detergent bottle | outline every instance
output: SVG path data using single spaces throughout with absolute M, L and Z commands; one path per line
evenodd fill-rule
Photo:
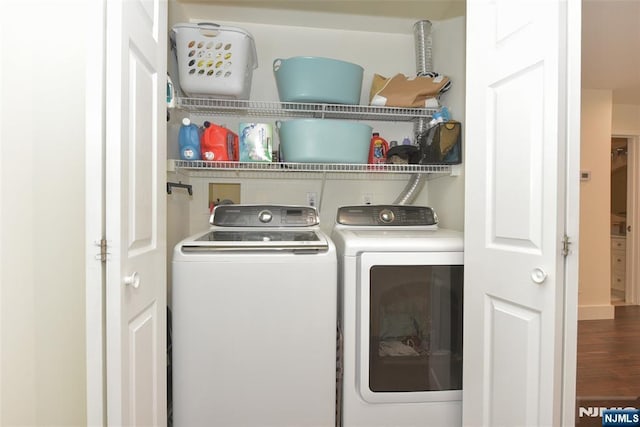
M 204 130 L 201 140 L 201 152 L 202 160 L 211 161 L 229 161 L 238 160 L 238 135 L 226 128 L 215 124 L 206 122 L 208 124 Z
M 178 138 L 180 154 L 180 160 L 201 160 L 200 139 L 200 131 L 196 125 L 192 123 L 189 118 L 184 118 L 180 128 Z
M 386 162 L 387 153 L 389 149 L 389 145 L 384 138 L 380 137 L 379 133 L 377 132 L 372 135 L 369 154 L 368 159 L 369 164 L 382 164 Z

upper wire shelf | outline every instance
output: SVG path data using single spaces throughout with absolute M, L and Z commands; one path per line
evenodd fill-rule
M 182 170 L 187 174 L 196 174 L 211 171 L 249 171 L 294 172 L 312 172 L 371 173 L 430 174 L 452 174 L 452 165 L 426 165 L 404 164 L 345 164 L 323 163 L 304 163 L 268 162 L 200 161 L 172 160 L 174 168 Z
M 196 113 L 210 113 L 214 111 L 219 115 L 273 116 L 282 117 L 326 118 L 362 120 L 397 121 L 413 121 L 420 118 L 431 118 L 437 109 L 388 107 L 314 103 L 291 103 L 259 101 L 230 100 L 224 99 L 194 98 L 176 97 L 176 104 L 177 108 Z

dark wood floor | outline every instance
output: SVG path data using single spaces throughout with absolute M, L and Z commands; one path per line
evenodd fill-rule
M 640 306 L 616 306 L 615 320 L 597 320 L 579 321 L 578 328 L 577 357 L 577 376 L 576 393 L 577 397 L 610 396 L 640 396 Z
M 599 408 L 622 407 L 640 408 L 640 306 L 616 306 L 615 319 L 578 321 L 576 408 L 576 427 L 602 427 L 602 417 L 591 412 Z

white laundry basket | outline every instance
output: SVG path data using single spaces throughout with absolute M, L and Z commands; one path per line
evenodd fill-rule
M 171 35 L 175 45 L 177 57 L 180 86 L 185 94 L 192 96 L 214 97 L 249 100 L 253 70 L 257 67 L 257 58 L 254 41 L 251 35 L 243 29 L 232 27 L 226 27 L 213 23 L 180 23 L 173 26 Z

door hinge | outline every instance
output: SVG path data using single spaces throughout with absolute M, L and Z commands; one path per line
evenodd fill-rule
M 564 257 L 567 257 L 570 251 L 570 246 L 572 242 L 570 240 L 569 236 L 565 234 L 563 237 L 562 243 L 563 245 L 562 249 L 562 253 Z
M 107 240 L 103 238 L 103 239 L 100 240 L 95 242 L 96 246 L 100 247 L 100 253 L 96 255 L 96 259 L 102 262 L 106 262 L 107 261 L 110 254 L 108 251 L 108 244 Z

